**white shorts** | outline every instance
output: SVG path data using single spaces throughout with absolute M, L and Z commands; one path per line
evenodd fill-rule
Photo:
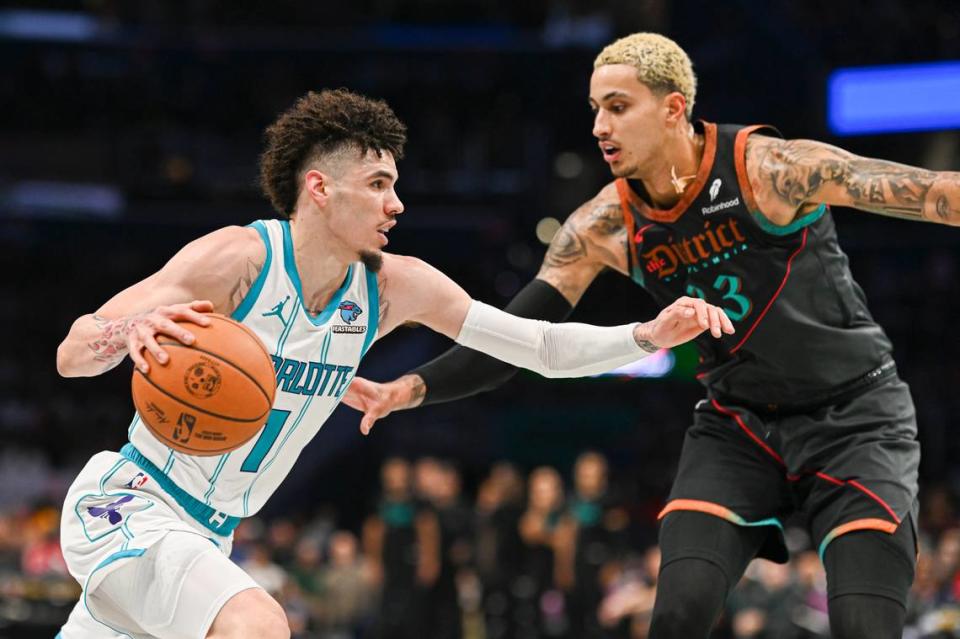
M 233 538 L 216 535 L 199 524 L 134 463 L 114 452 L 102 452 L 92 457 L 68 491 L 61 516 L 61 546 L 69 570 L 84 588 L 76 609 L 61 632 L 62 639 L 96 639 L 126 635 L 138 639 L 203 639 L 220 609 L 235 593 L 258 586 L 244 571 L 228 559 Z M 86 614 L 98 623 L 90 624 Z

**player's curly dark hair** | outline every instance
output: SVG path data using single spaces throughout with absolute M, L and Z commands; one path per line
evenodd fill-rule
M 354 147 L 364 153 L 372 149 L 378 153 L 389 152 L 397 159 L 401 159 L 406 138 L 406 127 L 384 101 L 372 99 L 341 88 L 308 93 L 299 99 L 271 125 L 265 130 L 266 148 L 260 158 L 260 185 L 277 212 L 286 217 L 293 213 L 299 195 L 301 176 L 308 164 L 323 156 L 340 150 L 345 147 Z

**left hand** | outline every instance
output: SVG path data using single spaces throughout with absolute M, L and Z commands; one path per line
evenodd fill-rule
M 709 329 L 714 338 L 719 338 L 724 334 L 733 334 L 735 330 L 732 323 L 722 308 L 712 305 L 701 299 L 684 296 L 678 299 L 660 312 L 655 319 L 638 325 L 634 331 L 634 337 L 639 345 L 646 350 L 655 350 L 661 348 L 669 348 L 689 341 Z

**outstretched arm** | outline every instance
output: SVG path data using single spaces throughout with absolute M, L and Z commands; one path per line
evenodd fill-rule
M 552 240 L 537 277 L 523 288 L 505 308 L 508 313 L 521 317 L 557 322 L 565 320 L 598 273 L 608 266 L 626 274 L 626 235 L 615 186 L 610 184 L 572 213 Z M 371 394 L 376 390 L 388 400 L 392 409 L 412 408 L 419 405 L 450 401 L 497 388 L 511 378 L 518 371 L 515 366 L 463 346 L 455 346 L 436 358 L 388 384 L 375 386 L 359 377 L 352 387 L 356 392 L 365 387 Z
M 558 324 L 518 317 L 470 299 L 464 291 L 443 274 L 417 259 L 386 255 L 380 277 L 388 281 L 383 291 L 392 316 L 381 324 L 385 333 L 398 324 L 409 321 L 420 323 L 455 340 L 461 345 L 481 351 L 515 366 L 524 367 L 549 377 L 573 377 L 600 373 L 639 359 L 664 347 L 671 347 L 689 340 L 708 328 L 716 338 L 733 332 L 733 325 L 720 309 L 699 299 L 684 297 L 666 308 L 651 322 L 609 327 L 570 323 Z M 388 412 L 383 410 L 382 386 L 364 380 L 350 390 L 344 400 L 348 405 L 365 412 L 360 428 L 367 433 L 374 421 Z
M 824 203 L 855 208 L 888 216 L 960 226 L 960 173 L 932 171 L 882 160 L 861 157 L 837 147 L 811 140 L 783 140 L 754 134 L 748 139 L 746 156 L 747 174 L 761 210 L 776 224 L 788 224 L 796 215 Z

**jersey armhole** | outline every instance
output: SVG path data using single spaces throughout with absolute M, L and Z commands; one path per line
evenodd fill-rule
M 379 314 L 379 295 L 377 274 L 365 268 L 365 275 L 367 290 L 367 296 L 369 311 L 369 318 L 367 326 L 367 330 L 361 352 L 361 358 L 365 355 L 376 338 L 376 334 L 378 330 Z
M 248 225 L 249 228 L 254 228 L 259 234 L 264 243 L 266 250 L 266 258 L 262 269 L 254 283 L 241 302 L 231 315 L 231 318 L 241 323 L 252 308 L 258 298 L 266 280 L 272 261 L 272 251 L 270 239 L 265 224 L 259 220 Z
M 804 215 L 796 217 L 790 224 L 779 226 L 771 222 L 760 210 L 747 174 L 745 153 L 748 136 L 759 130 L 764 130 L 782 138 L 780 132 L 774 127 L 767 125 L 753 125 L 742 128 L 736 135 L 734 149 L 735 169 L 739 188 L 743 196 L 745 205 L 750 215 L 762 231 L 769 235 L 776 236 L 783 236 L 792 234 L 812 224 L 821 218 L 830 209 L 823 203 L 816 209 Z

